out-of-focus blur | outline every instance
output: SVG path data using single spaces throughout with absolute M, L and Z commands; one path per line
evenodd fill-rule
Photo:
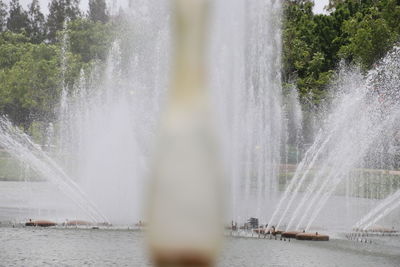
M 222 237 L 222 207 L 223 199 L 221 167 L 218 155 L 218 146 L 212 121 L 213 116 L 210 107 L 205 76 L 205 46 L 207 22 L 207 16 L 209 12 L 209 0 L 172 0 L 173 13 L 174 45 L 173 68 L 168 100 L 162 116 L 151 173 L 150 192 L 147 211 L 149 220 L 148 239 L 153 260 L 157 266 L 212 266 L 219 249 Z

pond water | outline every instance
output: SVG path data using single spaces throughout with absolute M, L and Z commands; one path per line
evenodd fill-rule
M 130 230 L 100 229 L 68 229 L 60 228 L 0 227 L 0 266 L 136 266 L 152 266 L 146 254 L 144 233 Z M 400 237 L 372 237 L 372 243 L 361 243 L 339 238 L 327 242 L 285 241 L 265 239 L 237 238 L 230 237 L 226 239 L 225 246 L 217 266 L 350 266 L 400 266 Z

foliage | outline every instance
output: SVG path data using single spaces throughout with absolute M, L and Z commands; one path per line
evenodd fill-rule
M 49 14 L 46 25 L 48 29 L 48 38 L 50 42 L 56 42 L 57 32 L 64 29 L 64 23 L 68 21 L 72 21 L 80 17 L 81 13 L 79 9 L 79 0 L 52 0 L 49 5 Z
M 7 16 L 8 14 L 7 9 L 7 5 L 2 1 L 4 0 L 0 0 L 0 32 L 4 31 L 6 29 L 7 23 Z
M 40 43 L 44 41 L 46 37 L 46 33 L 45 18 L 43 14 L 40 10 L 39 0 L 33 0 L 31 4 L 29 5 L 28 16 L 28 27 L 27 34 L 30 38 L 33 43 Z
M 0 55 L 8 54 L 13 56 L 1 62 L 2 71 L 0 73 L 0 106 L 7 115 L 16 123 L 27 129 L 34 120 L 51 121 L 54 119 L 54 112 L 60 92 L 60 56 L 61 52 L 60 48 L 54 45 L 25 43 L 16 45 L 9 44 L 1 46 Z M 68 57 L 69 67 L 66 71 L 66 78 L 74 79 L 77 75 L 81 66 L 77 56 L 70 53 L 66 56 Z
M 360 65 L 366 71 L 389 50 L 398 39 L 400 32 L 400 0 L 384 0 L 380 1 L 372 0 L 331 0 L 327 8 L 329 14 L 316 14 L 312 13 L 313 1 L 309 0 L 285 0 L 284 10 L 285 18 L 283 24 L 283 78 L 285 83 L 296 83 L 304 104 L 309 103 L 311 97 L 311 105 L 318 105 L 320 101 L 326 98 L 326 88 L 333 76 L 335 70 L 341 60 Z
M 70 48 L 73 53 L 80 55 L 83 62 L 88 62 L 94 59 L 99 59 L 104 60 L 111 41 L 112 33 L 111 29 L 111 25 L 106 25 L 99 22 L 95 22 L 90 20 L 84 19 L 78 19 L 68 24 L 68 34 L 70 41 Z
M 295 80 L 298 88 L 302 97 L 309 97 L 311 92 L 314 103 L 319 103 L 324 96 L 323 87 L 329 82 L 335 62 L 335 53 L 330 52 L 337 49 L 337 45 L 334 41 L 337 34 L 337 30 L 334 26 L 334 21 L 331 17 L 320 15 L 314 15 L 312 11 L 313 5 L 312 1 L 288 1 L 285 7 L 285 17 L 283 33 L 283 72 L 284 82 L 291 82 Z
M 108 22 L 109 18 L 108 12 L 107 11 L 106 4 L 105 0 L 89 0 L 89 8 L 88 15 L 90 19 L 91 20 L 95 22 L 100 22 L 104 23 Z
M 92 21 L 90 17 L 84 17 L 78 7 L 79 2 L 75 0 L 52 0 L 49 5 L 50 13 L 46 18 L 41 11 L 38 0 L 33 0 L 26 11 L 21 6 L 18 0 L 12 0 L 8 10 L 4 3 L 0 1 L 0 114 L 5 114 L 16 124 L 27 130 L 39 122 L 48 123 L 54 121 L 56 116 L 55 111 L 59 101 L 61 89 L 64 85 L 70 92 L 75 88 L 74 84 L 82 69 L 90 68 L 94 62 L 104 62 L 109 47 L 113 37 L 112 30 L 114 26 L 108 18 L 97 19 L 103 14 L 107 14 L 105 4 L 98 0 L 95 2 L 105 10 L 99 9 L 95 12 L 99 12 Z
M 11 0 L 11 1 L 9 9 L 9 16 L 7 20 L 7 28 L 11 31 L 19 33 L 25 31 L 28 27 L 28 17 L 27 13 L 22 7 L 19 2 L 19 0 Z
M 130 32 L 135 29 L 127 28 L 123 12 L 113 17 L 108 14 L 105 0 L 89 0 L 89 9 L 86 15 L 79 10 L 79 0 L 51 0 L 47 17 L 40 11 L 39 0 L 32 0 L 27 10 L 23 9 L 18 0 L 11 0 L 8 6 L 4 0 L 0 0 L 0 114 L 6 114 L 18 125 L 29 128 L 32 123 L 40 120 L 49 122 L 55 119 L 54 108 L 58 103 L 62 84 L 70 90 L 74 87 L 74 83 L 82 68 L 90 68 L 93 62 L 104 62 L 108 49 L 113 38 L 114 26 Z M 284 84 L 295 84 L 298 88 L 303 105 L 308 107 L 309 111 L 327 98 L 327 87 L 341 59 L 359 65 L 366 71 L 388 51 L 399 38 L 400 30 L 400 0 L 331 0 L 327 9 L 329 14 L 313 14 L 313 0 L 284 0 L 282 74 Z M 140 42 L 140 36 L 136 35 L 133 40 L 120 44 L 124 46 L 131 46 L 134 40 Z M 62 69 L 62 62 L 67 62 L 67 69 Z M 66 47 L 67 53 L 62 52 Z

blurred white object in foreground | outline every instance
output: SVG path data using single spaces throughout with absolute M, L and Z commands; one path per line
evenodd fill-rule
M 151 171 L 150 197 L 148 210 L 149 228 L 148 236 L 152 256 L 158 266 L 208 266 L 212 265 L 218 252 L 222 237 L 222 207 L 223 197 L 221 170 L 216 139 L 213 128 L 213 115 L 211 111 L 205 79 L 205 42 L 207 29 L 208 0 L 173 0 L 175 39 L 175 48 L 174 63 L 168 102 L 163 114 L 154 161 Z

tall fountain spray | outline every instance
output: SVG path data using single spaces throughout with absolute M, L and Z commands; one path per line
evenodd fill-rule
M 340 207 L 339 200 L 332 197 L 339 185 L 352 176 L 356 167 L 361 167 L 371 148 L 384 140 L 392 133 L 398 123 L 399 115 L 397 86 L 394 81 L 398 76 L 397 60 L 393 57 L 396 52 L 392 52 L 380 62 L 377 68 L 369 73 L 366 78 L 356 69 L 350 70 L 345 68 L 339 75 L 336 84 L 332 87 L 336 95 L 336 99 L 333 103 L 330 111 L 314 143 L 307 152 L 303 160 L 299 165 L 293 178 L 286 189 L 269 223 L 288 229 L 308 230 L 314 222 L 327 203 L 331 201 L 330 207 Z M 355 205 L 351 218 L 344 218 L 343 214 L 337 213 L 340 219 L 327 215 L 328 219 L 321 223 L 331 228 L 349 227 L 360 214 L 361 210 L 365 210 L 359 201 Z
M 82 73 L 80 80 L 72 91 L 62 96 L 63 108 L 60 113 L 60 122 L 59 143 L 63 144 L 61 153 L 66 163 L 65 167 L 77 177 L 77 182 L 88 195 L 113 222 L 119 224 L 134 223 L 143 219 L 142 202 L 148 156 L 153 147 L 153 138 L 162 96 L 167 83 L 169 40 L 169 16 L 167 4 L 156 1 L 139 1 L 133 1 L 134 9 L 125 8 L 124 23 L 110 49 L 108 58 L 105 66 L 99 65 L 89 74 Z
M 394 47 L 385 58 L 378 62 L 376 68 L 370 75 L 369 79 L 371 84 L 370 88 L 374 90 L 379 96 L 381 107 L 384 113 L 386 119 L 390 121 L 389 127 L 385 128 L 381 135 L 379 140 L 376 140 L 374 149 L 371 152 L 379 151 L 380 153 L 373 153 L 372 160 L 375 166 L 385 169 L 395 168 L 398 167 L 397 159 L 399 151 L 394 151 L 400 146 L 400 111 L 398 107 L 400 100 L 400 95 L 398 81 L 400 78 L 400 47 Z M 391 213 L 400 207 L 400 188 L 393 192 L 390 188 L 389 192 L 377 192 L 377 198 L 384 198 L 354 225 L 354 228 L 366 230 L 371 227 Z M 382 181 L 385 177 L 380 177 Z M 385 172 L 390 174 L 389 170 Z M 396 172 L 397 177 L 398 173 Z
M 67 148 L 76 150 L 68 153 L 73 160 L 79 182 L 88 193 L 111 218 L 118 218 L 123 221 L 129 210 L 138 210 L 144 177 L 146 172 L 148 153 L 151 149 L 155 123 L 158 117 L 158 111 L 167 82 L 169 41 L 168 4 L 155 1 L 135 1 L 133 10 L 125 10 L 132 16 L 126 24 L 133 25 L 121 30 L 124 34 L 114 43 L 103 75 L 93 74 L 83 78 L 75 93 L 67 96 L 66 114 L 62 114 L 60 118 L 70 118 L 62 123 L 67 130 L 60 134 L 62 142 L 69 144 Z M 208 58 L 208 69 L 215 107 L 219 111 L 217 115 L 221 122 L 221 139 L 224 144 L 228 172 L 231 183 L 231 196 L 232 218 L 239 220 L 249 216 L 266 217 L 278 192 L 278 181 L 283 127 L 282 94 L 280 75 L 280 62 L 281 40 L 280 30 L 281 6 L 280 1 L 213 0 L 214 10 L 210 17 L 211 25 Z M 141 219 L 138 211 L 128 221 Z
M 223 127 L 222 133 L 227 165 L 227 172 L 230 176 L 231 190 L 232 218 L 241 221 L 253 215 L 264 220 L 273 204 L 274 197 L 278 190 L 278 178 L 281 153 L 282 119 L 282 94 L 280 73 L 281 37 L 280 33 L 281 1 L 266 1 L 220 0 L 215 2 L 210 60 L 211 81 L 212 87 L 215 91 L 215 100 Z
M 333 101 L 315 127 L 320 128 L 307 152 L 301 156 L 303 118 L 296 89 L 282 90 L 280 73 L 281 67 L 281 26 L 282 0 L 214 0 L 211 14 L 207 55 L 207 69 L 216 119 L 219 123 L 227 176 L 230 182 L 230 219 L 241 222 L 252 216 L 281 228 L 296 229 L 308 229 L 316 224 L 331 228 L 348 228 L 354 224 L 359 228 L 368 228 L 398 208 L 398 161 L 399 133 L 398 111 L 399 49 L 395 48 L 365 76 L 360 70 L 343 67 L 331 88 Z M 170 16 L 169 1 L 145 0 L 116 1 L 112 9 L 114 13 L 123 8 L 118 18 L 124 20 L 110 48 L 107 63 L 95 63 L 91 72 L 83 71 L 72 89 L 63 83 L 57 121 L 49 127 L 45 151 L 41 149 L 3 117 L 0 121 L 0 146 L 39 174 L 42 179 L 49 181 L 72 200 L 87 217 L 99 221 L 108 219 L 117 224 L 133 223 L 142 219 L 143 191 L 147 182 L 144 178 L 149 171 L 148 162 L 149 154 L 154 148 L 154 136 L 169 79 L 170 45 Z M 64 35 L 62 64 L 64 71 L 67 66 L 68 35 Z M 300 161 L 293 177 L 289 174 L 288 164 Z
M 108 220 L 84 192 L 74 180 L 70 178 L 56 162 L 52 159 L 37 145 L 31 141 L 30 137 L 17 128 L 12 125 L 10 121 L 3 117 L 0 117 L 0 146 L 15 158 L 19 160 L 32 169 L 43 178 L 53 184 L 58 190 L 69 198 L 83 213 L 85 217 L 95 222 L 108 222 Z M 56 202 L 56 200 L 49 199 L 48 202 Z
M 132 223 L 141 219 L 142 194 L 148 169 L 148 156 L 154 145 L 155 127 L 168 82 L 170 43 L 169 12 L 168 1 L 145 0 L 135 0 L 128 3 L 116 3 L 112 10 L 118 13 L 120 5 L 123 9 L 121 15 L 125 21 L 112 45 L 106 65 L 96 64 L 91 73 L 82 71 L 73 89 L 63 86 L 59 110 L 59 121 L 54 124 L 54 135 L 52 139 L 57 149 L 51 149 L 51 156 L 82 190 L 113 223 Z M 230 187 L 232 219 L 242 220 L 250 216 L 256 216 L 264 219 L 268 217 L 278 193 L 279 165 L 281 161 L 283 136 L 287 136 L 284 132 L 280 70 L 281 42 L 281 1 L 215 0 L 210 22 L 207 69 L 217 118 L 221 123 L 221 139 L 223 143 L 227 174 L 231 183 Z M 65 34 L 63 48 L 68 49 L 68 39 Z

